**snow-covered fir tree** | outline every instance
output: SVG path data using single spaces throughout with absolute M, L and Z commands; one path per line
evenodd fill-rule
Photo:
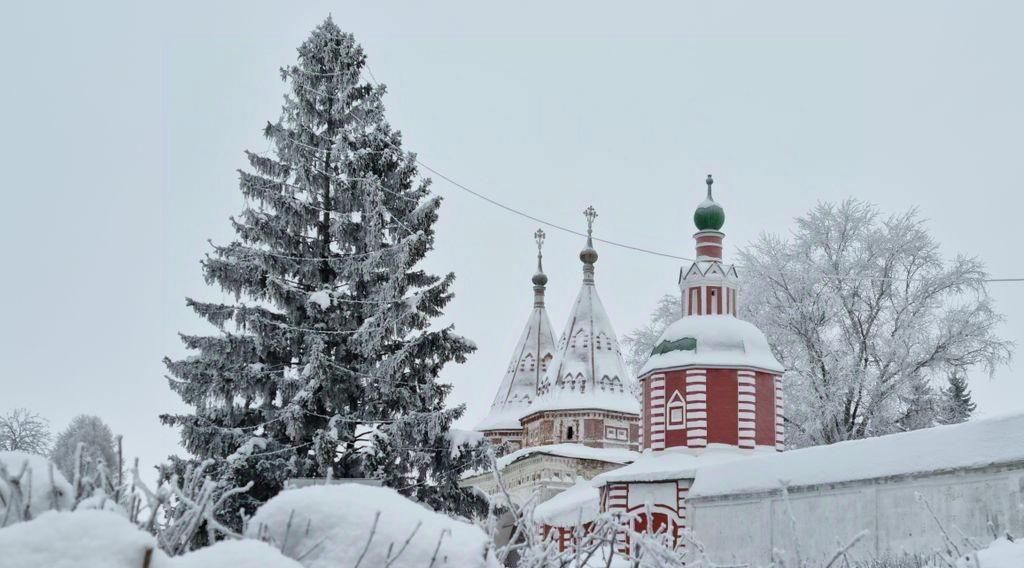
M 938 417 L 938 421 L 943 424 L 952 424 L 966 422 L 976 409 L 976 404 L 973 400 L 968 386 L 965 372 L 959 368 L 954 368 L 948 375 L 947 379 L 948 385 L 941 391 L 942 397 L 941 411 Z
M 401 135 L 384 120 L 383 88 L 364 79 L 365 54 L 355 40 L 328 17 L 298 49 L 298 62 L 280 70 L 287 87 L 281 117 L 264 128 L 273 150 L 266 155 L 247 152 L 249 168 L 238 173 L 246 207 L 232 223 L 238 239 L 215 249 L 202 263 L 206 280 L 235 296 L 233 304 L 188 300 L 187 305 L 219 329 L 215 336 L 182 335 L 183 342 L 195 355 L 167 362 L 170 386 L 195 411 L 161 417 L 166 424 L 180 427 L 185 447 L 199 460 L 213 459 L 225 483 L 241 486 L 253 480 L 253 488 L 236 499 L 249 511 L 279 491 L 286 479 L 303 477 L 374 478 L 436 508 L 466 514 L 480 502 L 457 485 L 461 471 L 480 464 L 471 439 L 452 435 L 449 428 L 465 409 L 444 406 L 451 387 L 437 379 L 448 362 L 462 362 L 475 346 L 449 328 L 430 325 L 452 298 L 453 275 L 435 276 L 417 266 L 432 247 L 440 199 L 429 191 L 429 180 L 418 178 L 415 156 L 401 149 Z

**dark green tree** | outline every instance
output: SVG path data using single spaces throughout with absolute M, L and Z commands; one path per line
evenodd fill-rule
M 942 391 L 942 408 L 938 420 L 941 424 L 952 424 L 966 422 L 977 408 L 972 398 L 963 369 L 955 369 L 947 376 L 948 384 Z
M 183 443 L 196 460 L 212 460 L 225 484 L 255 484 L 229 508 L 251 510 L 278 492 L 289 477 L 371 477 L 438 509 L 466 514 L 480 503 L 457 485 L 461 471 L 479 465 L 479 453 L 467 445 L 451 450 L 450 426 L 465 410 L 444 405 L 452 387 L 438 380 L 443 367 L 450 362 L 463 362 L 474 347 L 450 328 L 430 325 L 452 298 L 453 273 L 438 277 L 417 267 L 434 244 L 434 228 L 441 199 L 430 192 L 428 179 L 419 179 L 414 155 L 401 149 L 401 135 L 386 122 L 382 100 L 386 88 L 364 80 L 365 55 L 355 40 L 327 18 L 298 49 L 298 62 L 280 70 L 287 89 L 280 118 L 264 128 L 273 149 L 266 155 L 247 152 L 249 168 L 238 175 L 246 206 L 232 222 L 237 240 L 214 248 L 202 264 L 206 280 L 234 296 L 232 304 L 186 300 L 189 307 L 219 329 L 211 336 L 182 335 L 183 344 L 195 354 L 167 362 L 170 386 L 194 411 L 162 416 L 163 423 L 181 428 Z M 178 461 L 173 469 L 182 470 L 186 462 Z

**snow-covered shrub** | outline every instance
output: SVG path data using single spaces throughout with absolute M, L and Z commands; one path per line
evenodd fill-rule
M 109 512 L 101 511 L 53 512 L 46 513 L 33 520 L 16 524 L 0 530 L 0 568 L 27 568 L 32 567 L 67 568 L 142 568 L 148 555 L 150 568 L 160 568 L 166 558 L 157 548 L 155 539 L 135 526 L 122 516 Z
M 491 548 L 491 541 L 479 528 L 433 511 L 402 496 L 392 489 L 353 484 L 309 487 L 283 491 L 259 508 L 248 524 L 245 535 L 268 542 L 307 568 L 362 567 L 420 568 L 424 567 L 495 568 L 499 565 Z
M 73 488 L 51 463 L 41 456 L 18 451 L 12 452 L 0 452 L 0 527 L 4 527 L 20 521 L 29 520 L 49 510 L 70 510 L 74 502 Z
M 0 568 L 296 568 L 301 568 L 300 564 L 282 555 L 279 551 L 264 543 L 256 541 L 223 541 L 197 551 L 176 557 L 170 557 L 160 550 L 155 537 L 140 529 L 122 515 L 106 511 L 86 510 L 82 511 L 46 512 L 36 519 L 0 529 Z
M 139 477 L 137 466 L 133 469 L 133 485 L 144 497 L 144 505 L 132 506 L 130 518 L 147 531 L 157 536 L 161 549 L 172 555 L 179 555 L 212 543 L 221 538 L 238 538 L 242 536 L 223 524 L 222 518 L 227 515 L 227 505 L 232 498 L 249 490 L 252 482 L 243 487 L 235 487 L 225 480 L 208 474 L 214 460 L 207 460 L 198 464 L 189 464 L 181 475 L 162 472 L 155 490 L 151 490 Z

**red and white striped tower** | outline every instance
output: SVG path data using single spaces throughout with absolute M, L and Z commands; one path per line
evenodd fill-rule
M 707 177 L 707 195 L 694 212 L 696 259 L 679 273 L 682 316 L 664 331 L 638 375 L 641 387 L 641 457 L 632 464 L 597 477 L 602 486 L 602 508 L 629 513 L 634 530 L 664 530 L 678 538 L 687 525 L 685 498 L 699 464 L 708 460 L 735 459 L 756 451 L 783 451 L 782 366 L 773 355 L 764 334 L 750 323 L 738 318 L 738 276 L 735 266 L 723 263 L 724 210 L 712 197 L 713 178 Z
M 713 178 L 707 177 L 707 195 L 694 212 L 696 257 L 689 267 L 680 271 L 679 283 L 682 301 L 682 317 L 665 331 L 639 374 L 643 393 L 643 430 L 642 447 L 658 451 L 668 448 L 682 447 L 698 450 L 711 446 L 749 450 L 758 447 L 782 449 L 781 366 L 772 354 L 764 334 L 750 323 L 737 318 L 738 275 L 735 266 L 723 263 L 724 211 L 712 196 Z

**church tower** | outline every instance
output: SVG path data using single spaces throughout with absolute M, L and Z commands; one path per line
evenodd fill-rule
M 537 245 L 537 270 L 532 278 L 534 297 L 532 310 L 515 348 L 503 379 L 496 393 L 489 413 L 476 428 L 496 447 L 507 441 L 513 451 L 522 447 L 522 427 L 519 420 L 527 411 L 536 398 L 538 385 L 555 353 L 554 335 L 545 306 L 545 290 L 548 278 L 544 272 L 542 248 L 545 238 L 544 230 L 538 229 L 534 235 Z
M 639 373 L 644 406 L 642 447 L 658 451 L 668 448 L 685 448 L 700 450 L 709 446 L 744 449 L 765 448 L 784 449 L 781 380 L 782 367 L 772 354 L 764 334 L 753 325 L 736 317 L 738 278 L 735 266 L 723 263 L 722 247 L 725 212 L 712 196 L 713 176 L 707 175 L 707 198 L 699 204 L 694 214 L 696 257 L 690 266 L 680 272 L 679 283 L 682 301 L 682 318 L 669 326 L 656 343 L 651 355 Z
M 682 317 L 667 328 L 653 346 L 652 353 L 639 372 L 643 409 L 641 421 L 641 456 L 632 464 L 595 476 L 594 483 L 601 487 L 601 509 L 631 514 L 633 531 L 663 531 L 679 542 L 688 524 L 687 495 L 702 464 L 739 460 L 758 451 L 772 452 L 784 450 L 781 365 L 772 354 L 764 334 L 750 323 L 738 318 L 738 280 L 735 266 L 723 263 L 722 245 L 725 211 L 712 197 L 713 178 L 707 177 L 707 195 L 694 212 L 696 259 L 679 273 Z M 626 530 L 616 536 L 621 551 L 628 550 L 631 545 Z
M 536 446 L 564 443 L 582 444 L 591 447 L 637 449 L 639 404 L 629 388 L 632 378 L 624 363 L 617 337 L 598 294 L 595 283 L 595 265 L 598 259 L 592 236 L 593 223 L 598 215 L 592 206 L 584 212 L 588 224 L 587 241 L 579 256 L 583 266 L 582 284 L 547 371 L 538 386 L 538 400 L 522 418 L 524 446 Z

